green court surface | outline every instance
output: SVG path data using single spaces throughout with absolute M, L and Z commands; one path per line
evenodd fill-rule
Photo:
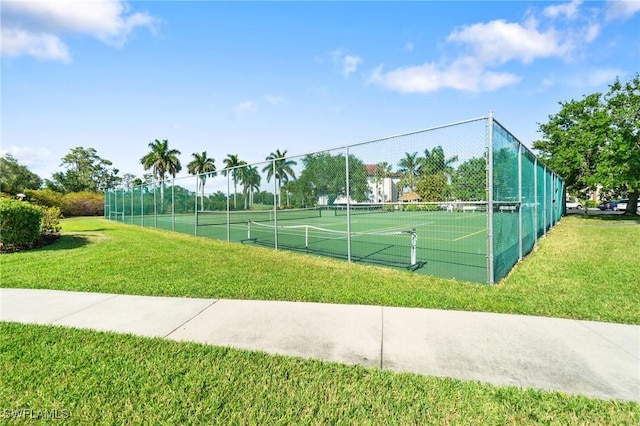
M 246 244 L 281 249 L 347 260 L 354 262 L 411 270 L 415 273 L 482 282 L 487 279 L 487 217 L 485 211 L 373 211 L 366 214 L 351 214 L 349 229 L 346 216 L 342 213 L 330 210 L 278 211 L 277 223 L 273 211 L 232 211 L 227 218 L 226 212 L 204 213 L 198 215 L 198 227 L 193 213 L 187 214 L 148 216 L 125 217 L 124 222 Z M 412 262 L 412 244 L 415 248 L 415 262 Z

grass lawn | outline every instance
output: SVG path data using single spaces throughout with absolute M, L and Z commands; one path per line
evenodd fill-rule
M 80 218 L 64 220 L 62 224 L 64 235 L 57 243 L 39 250 L 1 255 L 2 287 L 55 289 L 145 295 L 300 301 L 415 307 L 523 314 L 634 324 L 640 324 L 640 302 L 638 256 L 640 252 L 640 220 L 616 216 L 599 216 L 587 217 L 574 215 L 565 218 L 540 242 L 540 246 L 500 284 L 491 286 L 416 275 L 409 272 L 351 264 L 342 261 L 213 240 L 112 222 L 97 218 Z
M 58 414 L 73 424 L 261 424 L 416 424 L 521 425 L 525 424 L 576 425 L 637 425 L 640 420 L 640 405 L 510 387 L 498 387 L 472 382 L 395 373 L 359 367 L 202 345 L 55 327 L 2 323 L 0 337 L 0 402 L 4 420 L 20 414 L 30 416 Z
M 194 344 L 55 327 L 0 323 L 0 404 L 3 422 L 20 416 L 62 416 L 74 424 L 516 424 L 634 424 L 640 423 L 640 405 L 546 392 L 406 374 Z M 566 217 L 539 246 L 508 278 L 495 287 L 414 275 L 408 272 L 355 265 L 333 260 L 233 244 L 114 223 L 100 219 L 83 218 L 63 220 L 63 237 L 55 244 L 39 250 L 1 255 L 2 286 L 172 296 L 306 301 L 424 307 L 541 315 L 640 324 L 637 255 L 640 250 L 640 226 L 637 220 L 616 218 L 588 218 Z

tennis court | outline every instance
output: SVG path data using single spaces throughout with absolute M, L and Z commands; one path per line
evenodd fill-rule
M 349 230 L 344 211 L 332 208 L 282 210 L 275 211 L 200 212 L 197 216 L 199 226 L 195 226 L 196 214 L 144 216 L 133 217 L 133 223 L 181 232 L 196 234 L 200 236 L 259 246 L 348 260 L 357 263 L 370 264 L 414 271 L 418 273 L 473 281 L 486 274 L 486 213 L 482 211 L 406 211 L 398 209 L 370 209 L 364 214 L 356 209 L 351 213 Z
M 506 277 L 513 266 L 531 252 L 537 243 L 559 220 L 563 212 L 564 182 L 491 115 L 483 117 L 323 151 L 226 168 L 218 171 L 124 188 L 107 193 L 105 199 L 105 218 L 243 244 L 330 257 L 357 263 L 378 265 L 448 278 L 493 284 Z

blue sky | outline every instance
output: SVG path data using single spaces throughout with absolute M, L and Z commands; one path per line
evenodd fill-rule
M 75 146 L 92 147 L 123 173 L 142 175 L 141 159 L 153 139 L 168 139 L 171 147 L 180 150 L 183 166 L 190 161 L 191 153 L 206 150 L 219 167 L 230 152 L 250 163 L 260 161 L 275 149 L 301 154 L 483 116 L 491 109 L 498 120 L 528 146 L 539 137 L 537 125 L 559 110 L 558 102 L 581 98 L 585 94 L 602 91 L 618 77 L 625 82 L 640 70 L 640 0 L 587 1 L 355 2 L 233 2 L 189 1 L 124 2 L 117 0 L 34 2 L 2 0 L 1 153 L 9 153 L 44 179 L 60 168 L 60 159 Z

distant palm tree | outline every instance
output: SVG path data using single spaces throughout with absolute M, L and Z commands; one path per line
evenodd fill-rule
M 422 176 L 427 175 L 433 175 L 443 173 L 450 175 L 453 171 L 453 164 L 458 161 L 458 156 L 454 156 L 447 159 L 441 146 L 436 146 L 430 151 L 426 148 L 424 152 L 425 156 L 418 159 L 418 174 Z
M 202 153 L 193 153 L 192 155 L 193 159 L 187 166 L 189 174 L 196 175 L 200 178 L 198 184 L 200 191 L 200 196 L 201 200 L 200 205 L 200 210 L 204 210 L 204 190 L 207 177 L 212 177 L 216 176 L 216 172 L 215 159 L 207 157 L 207 152 L 203 151 Z
M 161 205 L 163 210 L 164 202 L 164 182 L 167 172 L 174 178 L 181 169 L 181 165 L 178 156 L 181 152 L 174 149 L 169 149 L 167 139 L 161 140 L 156 139 L 148 144 L 152 150 L 140 160 L 145 170 L 151 169 L 154 176 L 160 182 L 161 192 Z
M 382 203 L 385 203 L 385 198 L 384 185 L 386 178 L 388 178 L 391 173 L 392 169 L 391 165 L 387 162 L 380 162 L 375 165 L 374 175 L 374 179 L 376 183 L 376 203 L 377 201 L 378 191 L 377 187 L 378 183 L 382 182 Z
M 239 179 L 243 186 L 244 206 L 245 209 L 252 208 L 253 206 L 253 196 L 254 190 L 258 189 L 261 181 L 261 177 L 256 167 L 248 166 L 240 169 Z
M 399 161 L 398 166 L 400 167 L 399 172 L 402 173 L 402 177 L 400 181 L 400 184 L 403 189 L 407 187 L 412 191 L 415 191 L 417 183 L 417 171 L 418 167 L 417 152 L 411 153 L 413 154 L 406 153 L 404 158 Z
M 269 182 L 274 175 L 277 180 L 278 186 L 278 206 L 282 208 L 282 201 L 281 192 L 283 183 L 288 183 L 290 178 L 295 179 L 295 174 L 292 167 L 297 164 L 295 161 L 286 159 L 287 150 L 281 152 L 277 150 L 271 153 L 266 159 L 271 161 L 263 168 L 263 172 L 267 172 L 267 182 Z M 274 168 L 274 161 L 275 163 L 275 171 Z
M 228 154 L 227 157 L 222 161 L 225 165 L 225 169 L 222 170 L 222 173 L 225 177 L 230 171 L 234 186 L 234 209 L 238 208 L 237 207 L 237 184 L 240 174 L 240 166 L 248 164 L 244 161 L 240 161 L 237 154 Z

